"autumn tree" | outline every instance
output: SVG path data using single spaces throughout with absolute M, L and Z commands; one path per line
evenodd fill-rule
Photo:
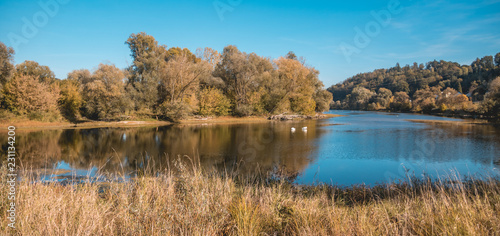
M 203 116 L 224 116 L 230 113 L 231 104 L 229 99 L 225 96 L 221 90 L 211 87 L 206 87 L 200 91 L 198 96 L 199 104 L 199 114 Z
M 220 62 L 216 67 L 214 73 L 214 77 L 220 77 L 224 83 L 224 91 L 234 106 L 234 115 L 245 116 L 258 113 L 263 112 L 263 107 L 262 100 L 266 90 L 263 85 L 270 77 L 274 69 L 272 64 L 269 59 L 260 57 L 254 53 L 248 54 L 241 52 L 234 46 L 231 45 L 224 48 Z
M 74 70 L 67 74 L 67 80 L 73 81 L 76 83 L 80 86 L 83 84 L 87 83 L 92 79 L 92 75 L 90 71 L 86 69 L 82 69 L 78 70 Z
M 124 84 L 125 76 L 124 72 L 113 65 L 100 64 L 97 70 L 92 75 L 90 78 L 82 77 L 81 85 L 82 89 L 82 97 L 84 101 L 84 113 L 89 119 L 104 120 L 108 120 L 117 119 L 127 111 L 128 105 L 127 98 L 125 95 Z
M 384 88 L 379 88 L 378 92 L 377 93 L 374 98 L 374 101 L 380 109 L 385 109 L 389 108 L 390 102 L 391 102 L 392 94 L 391 90 Z
M 79 71 L 76 71 L 69 73 L 68 77 L 60 82 L 60 96 L 58 102 L 60 111 L 62 116 L 68 120 L 72 122 L 77 122 L 81 117 L 80 113 L 80 109 L 82 108 L 83 103 L 83 99 L 80 92 L 80 81 L 85 81 L 85 79 L 80 80 L 78 75 Z M 87 76 L 90 77 L 90 72 Z
M 410 98 L 408 94 L 404 92 L 396 92 L 394 95 L 393 100 L 390 104 L 390 106 L 391 110 L 396 111 L 409 111 L 411 108 L 412 107 Z
M 204 61 L 194 62 L 189 54 L 184 53 L 173 57 L 167 61 L 163 62 L 159 69 L 160 80 L 160 84 L 158 88 L 159 100 L 159 110 L 161 114 L 173 119 L 178 119 L 190 114 L 197 110 L 196 92 L 199 90 L 199 86 L 200 78 L 204 77 L 211 72 L 209 64 Z
M 207 74 L 201 78 L 200 79 L 200 85 L 204 88 L 210 87 L 214 87 L 220 89 L 224 89 L 224 81 L 219 77 L 214 76 L 213 73 L 216 67 L 221 61 L 221 55 L 218 51 L 207 47 L 203 49 L 199 48 L 196 51 L 196 56 L 202 61 L 204 61 L 208 63 L 212 72 L 212 73 Z
M 56 81 L 55 76 L 48 66 L 44 66 L 32 61 L 24 61 L 23 63 L 16 65 L 14 74 L 12 79 L 4 85 L 4 106 L 15 114 L 22 116 L 27 116 L 31 119 L 42 120 L 56 120 L 60 118 L 60 114 L 57 108 L 57 101 L 59 97 L 59 87 Z
M 221 78 L 224 81 L 225 85 L 224 91 L 235 106 L 234 112 L 239 115 L 248 115 L 249 111 L 248 112 L 249 85 L 253 79 L 253 75 L 256 73 L 254 69 L 247 60 L 247 55 L 244 53 L 239 51 L 236 46 L 229 45 L 224 48 L 221 58 L 222 58 L 221 62 L 215 67 L 214 75 Z
M 497 78 L 491 81 L 488 87 L 489 87 L 487 94 L 486 92 L 485 101 L 481 104 L 480 111 L 483 113 L 491 117 L 498 119 L 500 119 L 500 77 L 497 77 Z
M 24 75 L 17 75 L 9 82 L 5 86 L 4 90 L 5 94 L 4 101 L 6 108 L 15 114 L 21 116 L 27 116 L 29 119 L 55 121 L 59 118 L 59 112 L 57 108 L 57 103 L 59 96 L 59 88 L 41 80 L 37 77 L 29 75 Z
M 466 95 L 460 93 L 454 89 L 452 88 L 447 88 L 441 92 L 438 96 L 437 98 L 436 105 L 443 111 L 449 110 L 453 111 L 458 110 L 467 110 L 473 104 L 471 103 Z
M 50 69 L 48 66 L 41 65 L 38 63 L 34 61 L 29 61 L 27 60 L 20 64 L 16 65 L 16 75 L 19 76 L 32 76 L 38 78 L 41 82 L 50 83 L 54 83 L 55 81 L 55 75 Z
M 427 112 L 429 112 L 436 108 L 436 100 L 439 95 L 441 91 L 438 87 L 434 87 L 430 88 L 418 90 L 417 90 L 413 97 L 413 103 L 414 111 L 418 112 L 422 111 Z
M 356 107 L 356 109 L 364 110 L 367 109 L 368 103 L 370 100 L 375 94 L 375 93 L 363 87 L 357 87 L 355 88 L 354 88 L 349 99 L 349 101 L 351 105 L 351 107 Z
M 279 84 L 283 88 L 281 98 L 277 105 L 279 111 L 290 111 L 301 114 L 310 115 L 314 114 L 316 109 L 316 103 L 313 98 L 316 91 L 317 77 L 319 72 L 313 68 L 309 68 L 305 66 L 297 60 L 281 57 L 274 61 L 277 67 Z
M 166 52 L 165 57 L 165 61 L 168 61 L 177 57 L 182 56 L 187 58 L 187 60 L 194 63 L 199 62 L 202 60 L 195 55 L 188 49 L 186 48 L 174 47 L 170 47 Z

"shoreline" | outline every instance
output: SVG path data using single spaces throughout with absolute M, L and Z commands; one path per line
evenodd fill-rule
M 282 121 L 271 120 L 266 116 L 235 117 L 229 116 L 223 116 L 225 117 L 189 118 L 175 122 L 154 120 L 142 121 L 136 120 L 114 121 L 87 121 L 75 124 L 66 121 L 58 122 L 47 122 L 27 120 L 1 121 L 0 129 L 5 129 L 12 125 L 16 127 L 16 129 L 27 130 L 75 129 L 84 128 L 82 129 L 116 127 L 114 128 L 125 127 L 139 127 L 156 126 L 179 125 L 217 124 L 230 124 L 253 123 L 280 122 Z M 342 115 L 328 114 L 321 114 L 319 118 L 312 118 L 315 119 L 326 119 L 343 116 Z M 304 119 L 297 119 L 294 121 L 302 120 L 306 120 Z
M 329 110 L 332 111 L 357 111 L 372 112 L 395 113 L 408 114 L 417 115 L 430 116 L 444 118 L 457 119 L 457 121 L 449 121 L 447 122 L 452 122 L 472 124 L 480 124 L 499 125 L 500 121 L 495 121 L 489 120 L 485 118 L 474 118 L 466 116 L 451 115 L 447 115 L 440 113 L 431 113 L 431 114 L 416 112 L 395 111 L 385 110 L 376 110 L 372 111 L 364 110 L 348 110 L 339 109 L 335 110 Z M 437 120 L 421 119 L 423 120 L 415 119 L 408 119 L 408 121 L 427 121 L 430 123 L 445 123 L 448 121 Z
M 492 123 L 485 120 L 472 120 L 468 119 L 454 120 L 435 120 L 421 119 L 423 120 L 415 119 L 406 119 L 406 121 L 415 122 L 415 123 L 440 124 L 451 124 L 470 125 L 493 125 L 496 123 Z

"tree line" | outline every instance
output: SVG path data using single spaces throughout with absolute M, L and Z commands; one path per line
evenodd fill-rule
M 65 79 L 57 79 L 50 68 L 33 61 L 26 61 L 17 65 L 13 64 L 14 50 L 0 43 L 0 118 L 21 117 L 37 120 L 55 121 L 63 118 L 73 122 L 86 119 L 95 120 L 116 120 L 136 118 L 156 118 L 170 120 L 176 120 L 196 115 L 203 116 L 238 116 L 267 115 L 287 112 L 305 115 L 312 115 L 329 109 L 332 98 L 332 94 L 325 90 L 323 84 L 318 78 L 319 72 L 313 67 L 306 65 L 303 59 L 290 52 L 285 56 L 274 60 L 251 53 L 241 52 L 236 46 L 230 45 L 225 47 L 221 53 L 211 48 L 198 49 L 194 54 L 186 48 L 170 47 L 158 43 L 153 36 L 142 33 L 131 34 L 125 43 L 130 48 L 133 64 L 127 68 L 121 69 L 111 64 L 100 64 L 95 70 L 81 69 L 70 72 Z
M 455 62 L 441 61 L 432 61 L 425 64 L 414 63 L 403 67 L 398 64 L 394 67 L 387 69 L 379 69 L 372 72 L 359 74 L 328 88 L 333 95 L 333 101 L 332 108 L 337 109 L 372 110 L 384 110 L 408 112 L 418 112 L 430 114 L 436 113 L 466 116 L 476 116 L 488 118 L 500 118 L 500 52 L 494 56 L 486 56 L 480 59 L 478 58 L 469 65 L 461 65 Z

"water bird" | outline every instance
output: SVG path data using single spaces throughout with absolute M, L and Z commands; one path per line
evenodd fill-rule
M 303 131 L 307 131 L 307 127 L 303 127 L 302 130 Z
M 296 130 L 293 126 L 291 129 L 291 132 L 295 132 Z

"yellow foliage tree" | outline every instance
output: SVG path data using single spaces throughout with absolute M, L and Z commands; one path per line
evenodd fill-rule
M 221 90 L 210 87 L 201 90 L 199 94 L 199 114 L 203 116 L 214 116 L 212 115 L 220 116 L 224 116 L 229 114 L 231 105 L 230 100 L 223 94 Z
M 45 82 L 41 82 L 37 77 L 25 75 L 17 75 L 10 82 L 5 85 L 4 92 L 5 96 L 4 101 L 7 108 L 16 114 L 22 116 L 26 115 L 31 119 L 42 120 L 40 119 L 48 118 L 51 122 L 59 118 L 59 113 L 57 107 L 57 103 L 59 96 L 59 89 L 57 85 Z

